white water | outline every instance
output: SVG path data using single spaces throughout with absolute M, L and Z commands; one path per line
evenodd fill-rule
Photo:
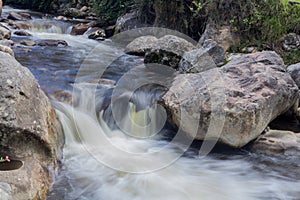
M 297 199 L 296 197 L 300 184 L 276 179 L 267 176 L 263 177 L 253 169 L 251 164 L 242 160 L 219 160 L 208 157 L 204 159 L 182 157 L 172 164 L 164 166 L 162 169 L 151 172 L 135 174 L 113 169 L 109 167 L 105 161 L 109 160 L 114 162 L 125 169 L 148 169 L 149 166 L 158 166 L 170 157 L 177 154 L 175 147 L 164 149 L 164 152 L 158 156 L 145 157 L 140 155 L 134 157 L 134 162 L 129 161 L 133 159 L 120 154 L 119 150 L 114 150 L 110 145 L 115 145 L 116 147 L 125 151 L 144 153 L 165 144 L 156 140 L 146 139 L 141 140 L 130 137 L 118 130 L 113 131 L 108 128 L 101 118 L 99 120 L 92 114 L 94 109 L 91 105 L 83 104 L 78 108 L 75 109 L 68 105 L 61 103 L 57 105 L 59 117 L 63 125 L 66 136 L 66 141 L 64 165 L 65 166 L 64 175 L 69 181 L 71 188 L 66 194 L 65 199 L 141 200 L 154 200 L 158 199 L 173 200 L 194 200 L 198 199 L 205 200 L 212 200 L 219 199 L 223 200 L 278 199 Z M 92 95 L 88 95 L 88 88 L 81 88 L 85 91 L 79 99 L 84 99 L 84 102 L 93 102 Z M 104 142 L 108 139 L 110 143 Z

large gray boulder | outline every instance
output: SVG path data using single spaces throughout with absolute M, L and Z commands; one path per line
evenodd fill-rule
M 193 45 L 193 44 L 186 40 L 182 38 L 172 35 L 165 35 L 157 40 L 150 48 L 146 53 L 144 61 L 146 63 L 156 63 L 170 66 L 173 68 L 177 69 L 180 61 L 185 52 L 191 51 L 197 48 Z
M 226 61 L 226 56 L 224 48 L 218 45 L 215 41 L 211 40 L 206 40 L 203 46 L 204 47 L 200 47 L 194 50 L 187 52 L 185 52 L 179 64 L 179 68 L 178 68 L 181 73 L 197 73 L 205 71 L 213 68 L 222 66 Z
M 56 114 L 48 99 L 29 70 L 21 65 L 12 57 L 6 53 L 0 52 L 0 140 L 1 156 L 7 155 L 13 160 L 18 160 L 23 162 L 23 166 L 17 170 L 1 172 L 0 183 L 6 185 L 6 190 L 0 189 L 0 193 L 8 194 L 10 199 L 46 199 L 46 194 L 53 180 L 54 173 L 62 157 L 62 148 L 64 143 L 64 139 L 60 123 L 57 119 Z
M 163 97 L 163 104 L 171 114 L 172 122 L 178 126 L 190 137 L 200 140 L 206 139 L 215 140 L 233 147 L 242 147 L 259 136 L 271 121 L 291 108 L 298 101 L 298 87 L 286 71 L 282 59 L 274 52 L 266 52 L 243 55 L 235 58 L 231 62 L 220 68 L 215 68 L 201 73 L 193 74 L 181 74 L 177 76 L 169 90 Z

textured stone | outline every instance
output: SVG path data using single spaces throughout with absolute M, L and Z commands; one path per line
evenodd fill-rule
M 279 154 L 291 155 L 296 156 L 300 156 L 300 134 L 289 131 L 277 130 L 271 130 L 266 133 L 260 136 L 254 143 L 252 147 L 252 150 L 256 152 L 265 153 L 270 155 Z
M 171 114 L 172 122 L 181 128 L 187 135 L 196 139 L 202 140 L 206 137 L 211 140 L 217 140 L 222 143 L 235 147 L 241 147 L 258 137 L 272 120 L 287 111 L 297 103 L 298 99 L 298 88 L 295 83 L 285 69 L 282 59 L 274 52 L 261 52 L 257 53 L 244 55 L 234 58 L 232 61 L 220 68 L 215 68 L 201 73 L 193 74 L 181 74 L 176 77 L 169 91 L 163 97 L 164 104 Z M 200 125 L 198 129 L 194 130 L 196 125 Z M 217 131 L 212 131 L 220 129 L 221 136 Z M 180 116 L 183 112 L 183 117 Z
M 133 55 L 145 55 L 146 51 L 150 50 L 153 44 L 154 44 L 157 42 L 157 38 L 149 35 L 150 36 L 145 36 L 139 37 L 134 40 L 126 46 L 125 53 Z
M 9 184 L 12 192 L 8 192 L 12 199 L 46 199 L 46 194 L 53 180 L 54 172 L 62 158 L 62 149 L 64 141 L 61 125 L 57 119 L 56 114 L 45 94 L 40 88 L 34 77 L 27 68 L 22 66 L 12 57 L 4 53 L 0 52 L 0 142 L 1 154 L 7 155 L 12 159 L 16 159 L 21 161 L 25 164 L 19 170 L 1 172 L 0 181 Z
M 180 61 L 182 57 L 185 52 L 190 51 L 196 48 L 193 44 L 182 38 L 172 35 L 166 35 L 156 41 L 146 53 L 145 56 L 144 62 L 147 63 L 156 63 L 170 66 L 173 68 L 177 69 Z

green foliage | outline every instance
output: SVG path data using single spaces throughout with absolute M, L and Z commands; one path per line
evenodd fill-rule
M 134 0 L 91 0 L 91 1 L 93 4 L 93 9 L 95 13 L 103 19 L 110 20 L 116 20 L 120 15 L 125 14 L 125 12 L 131 9 L 131 8 L 134 4 Z
M 51 2 L 53 2 L 50 0 L 4 0 L 3 3 L 6 4 L 15 5 L 13 6 L 19 7 L 26 8 L 34 10 L 47 11 L 49 10 Z

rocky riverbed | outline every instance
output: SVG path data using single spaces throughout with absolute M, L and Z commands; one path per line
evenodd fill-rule
M 298 65 L 287 67 L 279 55 L 271 51 L 266 51 L 247 54 L 228 55 L 226 46 L 213 37 L 202 38 L 199 43 L 176 32 L 164 29 L 160 31 L 150 28 L 135 30 L 107 39 L 112 28 L 98 25 L 94 21 L 84 22 L 57 16 L 47 16 L 26 10 L 17 10 L 5 7 L 0 28 L 1 44 L 0 48 L 1 84 L 0 96 L 1 100 L 1 145 L 3 156 L 8 155 L 14 159 L 22 161 L 23 166 L 16 171 L 1 172 L 1 194 L 9 199 L 45 199 L 52 181 L 56 180 L 48 196 L 49 199 L 74 199 L 78 198 L 97 199 L 121 199 L 154 199 L 144 192 L 151 191 L 158 199 L 162 197 L 169 199 L 194 199 L 200 195 L 204 195 L 206 199 L 296 199 L 299 195 L 299 179 L 299 121 L 299 88 Z M 143 153 L 160 148 L 175 138 L 175 143 L 156 156 L 139 157 L 130 162 L 131 157 L 120 157 L 120 153 L 101 141 L 98 133 L 108 136 L 110 142 L 124 150 L 130 149 L 134 152 Z M 201 146 L 197 140 L 214 141 L 219 143 L 207 158 L 203 160 L 197 158 L 197 153 Z M 168 121 L 156 137 L 152 138 L 151 132 L 160 124 L 160 111 L 152 106 L 153 101 L 164 109 Z M 125 121 L 124 127 L 116 122 L 117 117 L 113 117 L 113 101 L 121 99 L 122 105 L 116 114 L 125 119 L 130 116 L 131 121 Z M 124 103 L 122 99 L 136 88 L 133 84 L 151 80 L 148 89 L 142 88 Z M 149 116 L 154 116 L 157 123 L 150 129 L 140 129 L 133 124 L 145 125 Z M 132 174 L 128 170 L 148 169 L 149 166 L 154 166 L 150 174 L 139 176 Z M 160 182 L 162 176 L 164 180 L 182 181 L 180 185 L 174 189 L 166 182 Z M 169 167 L 162 163 L 174 156 L 180 160 Z M 64 141 L 60 125 L 63 126 L 66 139 L 63 160 L 61 152 Z M 57 121 L 55 113 L 48 98 L 53 100 L 60 122 Z M 293 118 L 293 133 L 287 127 L 290 122 Z M 167 168 L 157 172 L 155 166 L 162 166 Z M 115 129 L 116 125 L 125 128 L 125 132 Z M 55 169 L 59 169 L 59 174 L 54 180 Z M 223 178 L 231 187 L 220 183 Z M 182 149 L 187 151 L 183 155 L 177 156 Z M 178 141 L 176 137 L 178 129 L 181 137 Z M 107 160 L 108 155 L 118 162 Z M 189 141 L 188 148 L 184 148 L 185 141 Z M 292 189 L 282 188 L 283 183 Z M 57 168 L 61 160 L 63 168 Z M 148 183 L 144 186 L 135 183 Z M 164 85 L 164 89 L 155 84 Z M 107 169 L 107 162 L 112 169 Z M 235 148 L 224 147 L 224 144 Z M 89 149 L 95 145 L 97 149 Z M 104 165 L 98 160 L 105 161 Z M 46 96 L 40 87 L 46 92 Z

